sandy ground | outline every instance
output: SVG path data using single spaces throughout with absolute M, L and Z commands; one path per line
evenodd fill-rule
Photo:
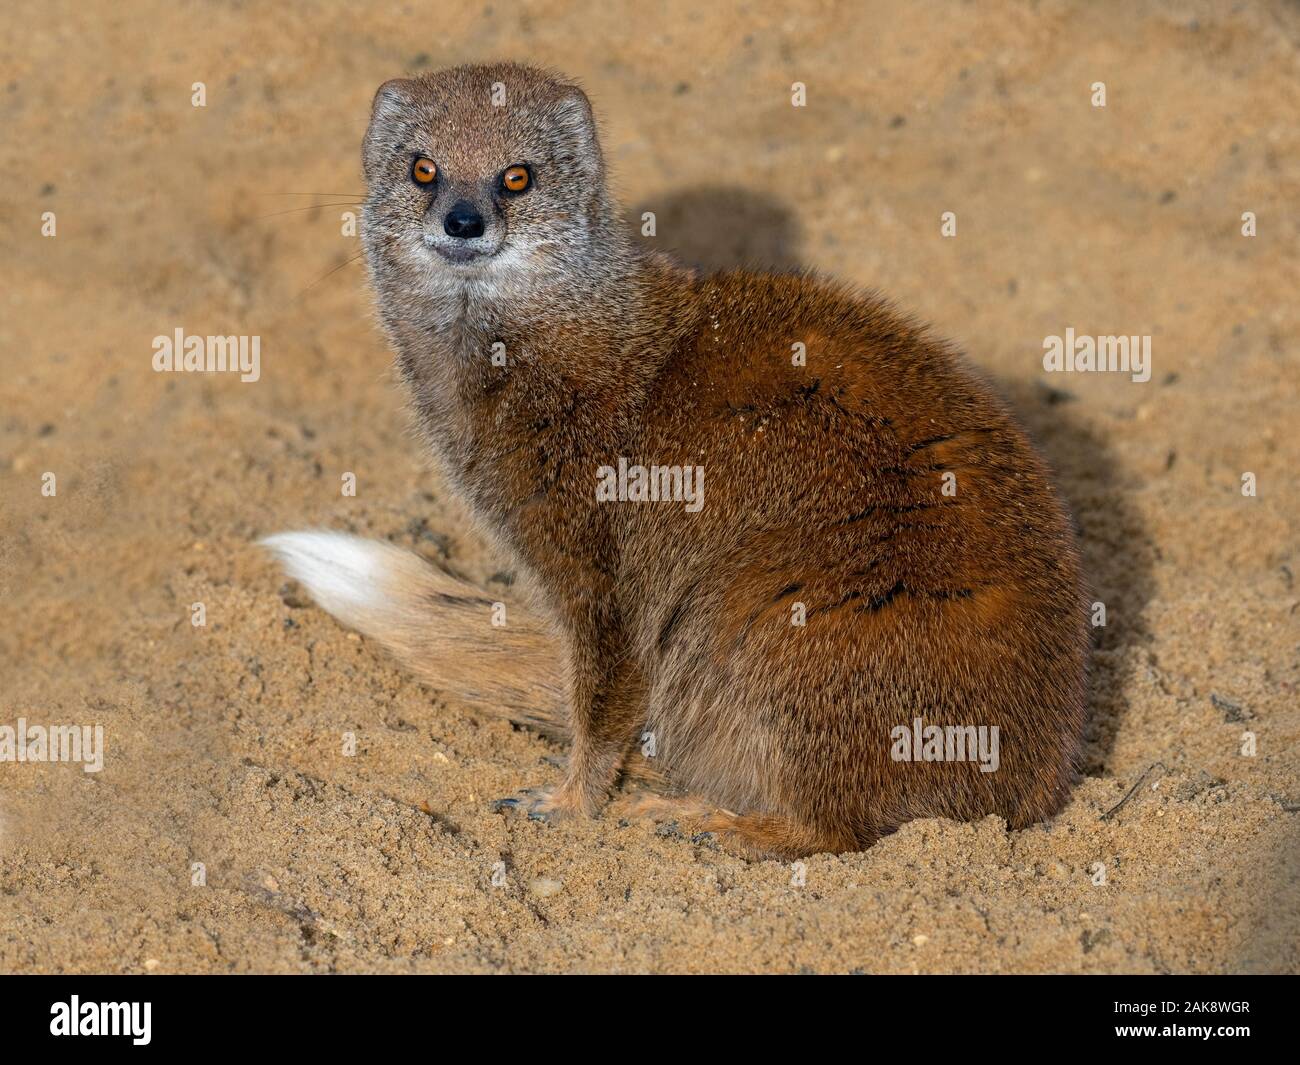
M 6 3 L 0 25 L 0 122 L 0 723 L 102 724 L 105 768 L 0 762 L 0 971 L 1241 972 L 1300 970 L 1299 592 L 1296 315 L 1300 8 L 1288 3 L 899 4 L 756 2 L 737 4 L 409 4 Z M 494 814 L 489 800 L 558 779 L 560 748 L 440 697 L 301 598 L 251 542 L 272 531 L 318 525 L 386 538 L 501 585 L 507 563 L 488 554 L 412 439 L 342 214 L 360 189 L 359 144 L 374 87 L 393 74 L 493 57 L 550 64 L 581 78 L 596 101 L 618 187 L 629 208 L 657 211 L 660 243 L 701 264 L 803 264 L 884 290 L 961 344 L 1015 405 L 1055 467 L 1082 531 L 1089 579 L 1108 612 L 1094 658 L 1086 778 L 1055 822 L 1010 834 L 1001 822 L 916 821 L 864 853 L 810 858 L 802 886 L 788 865 L 745 862 L 647 825 L 609 819 L 552 827 Z M 261 380 L 153 373 L 151 339 L 175 330 L 261 335 Z M 1043 373 L 1042 338 L 1065 330 L 1153 336 L 1153 378 Z M 957 213 L 957 237 L 940 237 L 941 212 Z M 807 107 L 790 106 L 793 81 L 807 83 Z M 1089 105 L 1094 81 L 1107 83 L 1107 107 Z M 1242 236 L 1241 212 L 1256 212 L 1258 236 Z

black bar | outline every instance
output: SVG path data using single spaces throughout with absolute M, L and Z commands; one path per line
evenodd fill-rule
M 1212 1053 L 1283 1050 L 1282 1034 L 1294 1028 L 1294 977 L 847 977 L 830 981 L 790 977 L 703 988 L 726 978 L 704 977 L 673 989 L 628 988 L 609 978 L 567 987 L 466 977 L 142 976 L 0 977 L 6 1016 L 5 1049 L 96 1050 L 113 1043 L 129 1052 L 275 1050 L 341 1052 L 349 1050 L 483 1057 L 514 1046 L 556 1049 L 559 1037 L 583 1045 L 612 1027 L 631 1039 L 633 1048 L 717 1042 L 720 1050 L 742 1051 L 758 1035 L 765 1053 L 788 1042 L 793 1051 L 846 1053 L 843 1040 L 859 1029 L 887 1037 L 876 1052 L 901 1043 L 928 1052 L 939 1048 L 1086 1051 L 1130 1045 L 1133 1049 L 1210 1047 Z M 127 1034 L 51 1034 L 69 1020 L 75 995 L 80 1025 L 128 1028 Z M 119 1004 L 136 1004 L 133 1015 Z

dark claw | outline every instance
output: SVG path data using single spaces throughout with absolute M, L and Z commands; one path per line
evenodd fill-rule
M 509 811 L 526 812 L 529 820 L 548 822 L 551 818 L 550 813 L 539 809 L 545 800 L 547 794 L 543 789 L 533 788 L 520 789 L 519 795 L 515 797 L 500 799 L 493 801 L 492 806 L 493 810 L 498 812 Z

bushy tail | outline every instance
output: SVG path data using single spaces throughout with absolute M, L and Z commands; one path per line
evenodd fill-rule
M 303 584 L 319 605 L 347 625 L 384 646 L 420 679 L 438 690 L 557 739 L 568 739 L 565 672 L 566 653 L 561 639 L 541 616 L 512 601 L 506 603 L 505 625 L 493 626 L 494 603 L 503 601 L 409 553 L 386 543 L 333 532 L 306 531 L 273 535 L 260 542 L 280 559 L 289 576 Z

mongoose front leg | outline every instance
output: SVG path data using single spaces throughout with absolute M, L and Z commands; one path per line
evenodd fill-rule
M 639 735 L 644 718 L 644 684 L 640 673 L 627 654 L 619 625 L 590 624 L 573 642 L 571 723 L 573 738 L 565 780 L 555 791 L 535 793 L 528 809 L 530 816 L 549 817 L 573 814 L 592 816 L 605 802 L 626 752 Z

